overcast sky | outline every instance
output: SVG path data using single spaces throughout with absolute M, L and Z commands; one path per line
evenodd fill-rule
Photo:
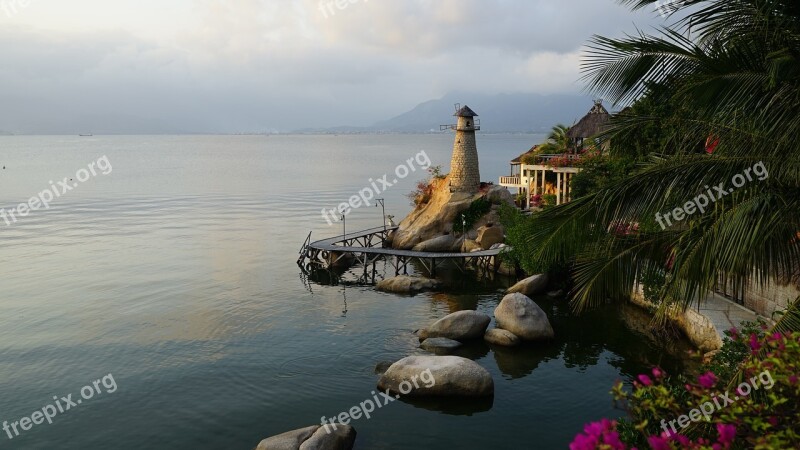
M 83 131 L 70 129 L 123 121 L 136 126 L 163 126 L 165 130 L 193 132 L 264 131 L 342 125 L 366 125 L 385 119 L 450 91 L 561 93 L 581 94 L 580 69 L 581 48 L 593 34 L 615 36 L 664 23 L 654 10 L 633 13 L 611 0 L 341 0 L 342 10 L 329 0 L 37 0 L 0 0 L 0 130 L 19 132 L 48 130 Z

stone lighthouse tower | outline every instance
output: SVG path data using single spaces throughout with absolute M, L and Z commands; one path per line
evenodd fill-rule
M 476 131 L 480 130 L 480 119 L 475 119 L 478 115 L 467 106 L 456 105 L 457 124 L 446 126 L 456 132 L 450 172 L 450 186 L 451 192 L 461 192 L 471 194 L 478 193 L 480 186 L 480 177 L 479 162 L 476 139 Z

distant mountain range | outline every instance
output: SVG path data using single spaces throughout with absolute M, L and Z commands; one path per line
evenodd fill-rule
M 572 125 L 585 115 L 592 107 L 592 98 L 584 96 L 574 95 L 504 94 L 488 95 L 454 92 L 436 100 L 431 100 L 420 104 L 411 110 L 390 119 L 381 121 L 367 127 L 339 127 L 323 129 L 306 129 L 297 131 L 303 133 L 419 133 L 438 131 L 441 124 L 456 123 L 452 116 L 455 103 L 466 104 L 479 114 L 483 132 L 494 133 L 522 132 L 539 133 L 548 131 L 556 124 Z

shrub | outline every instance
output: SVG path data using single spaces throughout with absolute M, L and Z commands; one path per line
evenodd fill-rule
M 422 180 L 417 183 L 416 189 L 412 191 L 406 195 L 410 200 L 412 206 L 418 206 L 426 204 L 430 201 L 433 191 L 433 183 L 426 180 Z
M 639 375 L 633 383 L 633 392 L 627 392 L 620 381 L 612 391 L 616 400 L 624 405 L 629 417 L 617 422 L 604 421 L 588 425 L 570 446 L 571 450 L 649 448 L 656 450 L 695 449 L 736 449 L 740 448 L 773 449 L 797 448 L 800 443 L 800 382 L 797 377 L 800 366 L 800 333 L 775 333 L 765 337 L 762 330 L 747 334 L 732 329 L 726 340 L 726 349 L 718 354 L 711 366 L 724 363 L 729 366 L 716 371 L 709 370 L 690 383 L 679 377 L 673 378 L 657 367 L 651 373 Z
M 483 197 L 472 202 L 466 211 L 460 214 L 454 219 L 453 226 L 453 231 L 459 233 L 463 233 L 472 229 L 473 226 L 485 215 L 491 210 L 491 203 Z

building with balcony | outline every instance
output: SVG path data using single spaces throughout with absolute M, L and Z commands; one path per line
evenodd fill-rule
M 582 170 L 574 165 L 581 155 L 571 154 L 537 154 L 532 150 L 511 161 L 511 176 L 501 177 L 499 184 L 505 187 L 516 189 L 522 201 L 519 206 L 525 210 L 531 208 L 534 197 L 551 195 L 555 197 L 555 204 L 559 205 L 568 202 L 572 199 L 571 192 L 571 178 Z
M 554 204 L 559 205 L 568 202 L 572 199 L 571 183 L 574 176 L 582 170 L 576 164 L 585 148 L 587 141 L 592 143 L 602 150 L 607 149 L 607 142 L 600 142 L 598 138 L 606 129 L 610 120 L 610 115 L 598 99 L 587 115 L 570 128 L 568 135 L 570 142 L 570 149 L 564 154 L 542 154 L 539 150 L 539 146 L 534 146 L 530 150 L 511 161 L 511 172 L 510 176 L 500 178 L 500 185 L 516 190 L 521 201 L 519 206 L 526 211 L 532 206 L 532 200 L 540 196 L 555 196 Z

